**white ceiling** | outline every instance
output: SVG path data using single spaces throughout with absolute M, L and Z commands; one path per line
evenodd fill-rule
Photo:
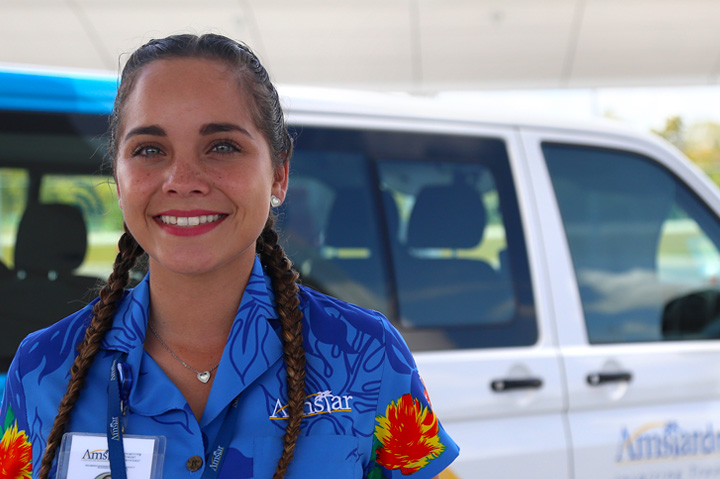
M 703 85 L 720 83 L 720 1 L 714 0 L 143 0 L 0 0 L 0 62 L 65 66 L 116 71 L 120 55 L 129 52 L 151 38 L 179 32 L 219 32 L 244 41 L 256 50 L 276 81 L 286 83 L 431 93 L 440 90 L 465 90 L 495 88 L 551 88 L 650 85 Z

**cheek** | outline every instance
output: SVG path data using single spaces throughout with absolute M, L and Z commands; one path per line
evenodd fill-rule
M 143 180 L 142 176 L 136 174 L 132 174 L 119 168 L 116 181 L 118 194 L 118 205 L 125 215 L 132 214 L 133 210 L 147 197 L 148 183 L 147 179 Z

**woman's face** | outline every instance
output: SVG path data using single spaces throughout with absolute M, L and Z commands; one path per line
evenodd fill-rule
M 288 175 L 287 167 L 274 167 L 267 141 L 254 124 L 247 95 L 240 88 L 236 77 L 219 61 L 203 59 L 171 59 L 154 61 L 142 69 L 123 107 L 121 125 L 117 133 L 118 151 L 116 162 L 116 176 L 119 201 L 127 225 L 134 237 L 149 255 L 151 269 L 160 267 L 176 273 L 199 274 L 225 268 L 248 272 L 254 260 L 255 242 L 262 230 L 268 215 L 271 193 L 284 200 Z

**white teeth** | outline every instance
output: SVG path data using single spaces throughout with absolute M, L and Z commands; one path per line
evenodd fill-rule
M 183 227 L 196 226 L 202 224 L 219 221 L 222 216 L 223 215 L 218 214 L 214 215 L 204 215 L 192 217 L 181 217 L 166 215 L 161 215 L 160 220 L 165 224 Z

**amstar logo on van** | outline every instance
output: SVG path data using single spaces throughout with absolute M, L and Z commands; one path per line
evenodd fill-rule
M 708 423 L 704 430 L 681 428 L 676 421 L 658 422 L 645 423 L 631 432 L 626 427 L 622 429 L 616 460 L 619 463 L 633 463 L 661 459 L 677 459 L 699 457 L 720 453 L 720 430 L 715 429 L 712 423 Z

